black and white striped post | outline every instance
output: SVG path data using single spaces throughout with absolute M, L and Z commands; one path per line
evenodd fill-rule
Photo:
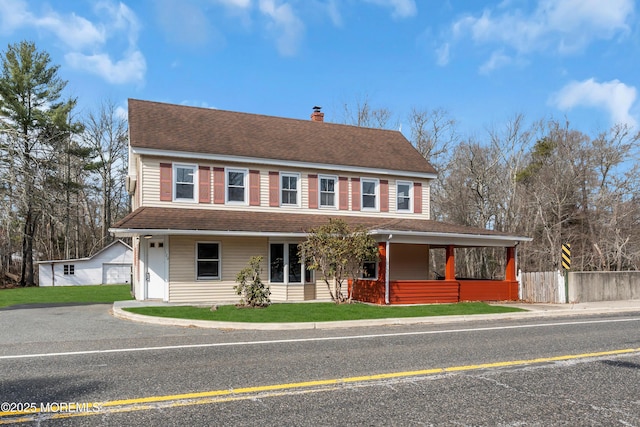
M 570 269 L 571 265 L 571 252 L 570 247 L 572 246 L 568 243 L 562 244 L 561 263 L 564 271 L 565 291 L 565 302 L 568 303 L 569 301 L 568 276 L 568 273 Z

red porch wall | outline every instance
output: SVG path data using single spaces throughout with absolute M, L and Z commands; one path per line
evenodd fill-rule
M 433 281 L 421 280 L 403 280 L 399 281 L 394 281 L 390 282 L 390 304 L 414 304 L 437 303 L 454 303 L 458 302 L 459 282 L 437 280 Z
M 474 280 L 459 280 L 460 288 L 460 301 L 514 301 L 518 300 L 518 281 Z
M 385 285 L 384 281 L 364 280 L 356 280 L 356 287 L 352 287 L 351 282 L 349 285 L 350 287 L 349 291 L 352 292 L 352 298 L 357 301 L 383 305 L 385 304 Z

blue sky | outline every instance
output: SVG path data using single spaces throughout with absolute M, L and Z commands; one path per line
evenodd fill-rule
M 530 121 L 552 118 L 571 122 L 571 126 L 593 136 L 618 122 L 636 126 L 640 121 L 640 104 L 637 91 L 640 84 L 640 28 L 635 0 L 505 0 L 501 1 L 461 0 L 437 1 L 401 0 L 238 0 L 48 1 L 0 0 L 0 47 L 3 52 L 8 44 L 28 39 L 50 54 L 54 63 L 60 65 L 59 75 L 68 82 L 68 95 L 79 98 L 79 114 L 95 107 L 108 98 L 126 110 L 126 98 L 134 98 L 295 118 L 308 119 L 314 105 L 322 105 L 326 120 L 341 121 L 344 116 L 342 104 L 368 98 L 373 107 L 390 109 L 398 125 L 407 124 L 406 117 L 411 108 L 426 109 L 444 108 L 457 120 L 461 134 L 482 138 L 488 128 L 499 126 L 520 112 Z

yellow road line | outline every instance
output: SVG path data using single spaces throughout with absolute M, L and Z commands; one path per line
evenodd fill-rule
M 279 384 L 200 392 L 107 401 L 98 404 L 102 410 L 97 412 L 49 413 L 42 413 L 39 409 L 34 411 L 8 412 L 0 412 L 0 425 L 5 424 L 30 421 L 39 416 L 48 416 L 52 419 L 67 418 L 74 417 L 155 409 L 160 406 L 169 407 L 175 407 L 227 402 L 255 398 L 258 394 L 262 397 L 273 397 L 292 394 L 300 394 L 330 390 L 342 384 L 364 383 L 389 379 L 396 379 L 475 370 L 529 365 L 628 354 L 640 352 L 640 347 L 614 350 L 539 358 L 478 364 L 387 373 L 331 379 Z

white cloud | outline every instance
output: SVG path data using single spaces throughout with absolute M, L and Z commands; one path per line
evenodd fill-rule
M 115 112 L 115 116 L 120 119 L 125 120 L 127 120 L 128 116 L 128 111 L 127 107 L 119 106 L 117 106 Z
M 492 54 L 488 61 L 487 61 L 480 67 L 479 72 L 482 74 L 488 74 L 492 71 L 506 65 L 510 64 L 512 61 L 512 59 L 501 51 L 496 51 L 492 53 Z
M 448 64 L 450 60 L 450 44 L 448 43 L 444 43 L 443 45 L 436 49 L 436 53 L 437 59 L 436 61 L 438 65 L 443 66 Z
M 31 19 L 30 14 L 28 10 L 26 1 L 16 0 L 0 0 L 0 33 L 9 34 L 16 29 L 22 26 Z
M 201 46 L 207 43 L 211 30 L 210 25 L 205 13 L 198 5 L 180 0 L 157 0 L 155 4 L 157 20 L 164 32 L 166 38 L 171 42 L 176 42 L 180 44 Z
M 538 0 L 535 8 L 531 11 L 520 9 L 511 4 L 500 6 L 494 9 L 485 9 L 479 16 L 467 15 L 452 23 L 449 30 L 450 41 L 468 38 L 478 45 L 496 45 L 502 49 L 508 48 L 516 55 L 524 55 L 532 52 L 551 51 L 561 54 L 567 54 L 581 51 L 593 41 L 612 38 L 617 35 L 630 33 L 628 24 L 634 13 L 634 0 L 609 0 L 605 2 L 598 0 Z
M 243 9 L 249 9 L 251 6 L 251 0 L 217 0 L 217 2 L 225 6 L 234 8 Z
M 591 107 L 603 109 L 607 111 L 613 124 L 627 124 L 634 128 L 637 124 L 637 121 L 630 112 L 635 102 L 637 95 L 636 87 L 626 85 L 618 80 L 599 83 L 592 78 L 581 82 L 573 81 L 566 85 L 558 92 L 552 96 L 550 100 L 551 104 L 562 110 L 569 110 L 575 107 Z
M 53 34 L 66 45 L 73 49 L 91 48 L 105 43 L 106 39 L 105 29 L 100 25 L 96 25 L 84 18 L 78 16 L 73 13 L 67 16 L 62 16 L 54 11 L 50 11 L 41 17 L 34 18 L 30 23 L 35 27 L 49 31 Z
M 134 12 L 123 3 L 114 3 L 110 1 L 99 1 L 95 7 L 96 15 L 101 18 L 95 22 L 74 13 L 62 14 L 50 8 L 45 9 L 41 14 L 30 11 L 26 2 L 19 0 L 0 0 L 0 13 L 1 31 L 11 34 L 11 32 L 21 28 L 30 28 L 50 34 L 70 50 L 64 55 L 72 67 L 85 70 L 103 77 L 107 82 L 119 84 L 143 81 L 146 70 L 146 61 L 137 47 L 137 42 L 140 26 Z M 107 52 L 110 39 L 124 37 L 126 38 L 128 46 L 121 60 L 115 62 Z
M 101 77 L 108 82 L 114 84 L 123 84 L 133 82 L 139 82 L 143 81 L 146 70 L 146 62 L 144 57 L 141 52 L 136 50 L 126 53 L 122 59 L 115 61 L 106 53 L 96 54 L 84 54 L 76 52 L 68 53 L 65 57 L 69 64 L 75 68 L 81 69 L 97 75 Z
M 285 56 L 290 56 L 296 53 L 305 29 L 303 22 L 295 14 L 290 4 L 286 3 L 279 4 L 278 0 L 260 0 L 259 5 L 260 11 L 270 20 L 268 25 L 269 29 L 276 33 L 276 42 L 279 53 Z
M 380 6 L 392 8 L 392 18 L 406 18 L 414 16 L 417 14 L 417 8 L 414 0 L 364 0 L 367 2 L 375 4 Z
M 333 24 L 338 27 L 342 26 L 342 17 L 338 9 L 337 3 L 336 0 L 329 0 L 326 5 L 326 9 L 329 16 L 330 17 Z

